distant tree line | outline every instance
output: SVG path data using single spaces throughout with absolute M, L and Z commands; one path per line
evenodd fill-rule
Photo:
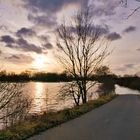
M 133 76 L 127 75 L 123 77 L 118 77 L 117 80 L 117 82 L 116 82 L 118 85 L 126 87 L 137 90 L 140 90 L 140 77 L 139 77 L 135 75 Z
M 112 84 L 116 85 L 115 84 L 125 87 L 130 88 L 136 90 L 140 90 L 140 77 L 136 75 L 129 75 L 119 76 L 112 74 L 108 74 L 110 75 L 96 75 L 95 77 L 95 74 L 92 78 L 93 81 L 93 79 L 99 82 L 108 84 L 112 85 L 110 84 L 114 85 Z
M 50 82 L 59 82 L 63 81 L 68 82 L 72 80 L 72 79 L 73 78 L 68 75 L 67 74 L 66 72 L 58 73 L 48 73 L 42 72 L 32 73 L 34 74 L 24 71 L 26 72 L 19 73 L 21 74 L 12 73 L 8 73 L 5 71 L 1 71 L 0 74 L 0 81 L 9 82 L 22 82 L 35 81 Z
M 73 78 L 66 73 L 67 72 L 59 73 L 43 73 L 39 72 L 41 73 L 36 73 L 31 76 L 30 79 L 30 80 L 37 81 L 52 82 L 62 82 L 60 81 L 67 82 L 72 81 Z
M 8 73 L 5 71 L 1 71 L 0 74 L 0 81 L 3 82 L 24 82 L 33 81 L 50 82 L 69 82 L 74 80 L 75 79 L 71 76 L 66 73 L 68 72 L 56 73 L 51 73 L 39 72 L 31 74 L 32 73 L 26 72 L 26 71 L 19 74 L 13 73 Z M 109 69 L 105 68 L 105 66 L 99 70 L 97 70 L 96 74 L 91 75 L 91 77 L 87 80 L 92 81 L 98 81 L 100 83 L 106 83 L 108 85 L 113 85 L 117 84 L 121 86 L 127 87 L 133 89 L 140 90 L 140 77 L 139 77 L 136 75 L 132 75 L 118 76 L 109 72 Z M 80 79 L 78 80 L 83 80 L 79 78 L 81 77 L 77 77 Z

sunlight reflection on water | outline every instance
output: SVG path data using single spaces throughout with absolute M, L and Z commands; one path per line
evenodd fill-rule
M 38 113 L 46 111 L 54 111 L 61 110 L 65 108 L 69 108 L 73 106 L 74 106 L 74 102 L 72 98 L 67 98 L 64 100 L 63 98 L 63 100 L 58 97 L 59 91 L 62 85 L 66 83 L 52 83 L 34 82 L 27 82 L 24 88 L 24 92 L 29 94 L 33 101 L 32 107 L 30 111 L 32 113 Z M 94 97 L 93 95 L 92 99 L 98 98 L 97 94 L 95 94 L 97 87 L 91 90 L 92 95 L 94 92 Z
M 33 113 L 39 113 L 47 111 L 47 112 L 61 110 L 65 108 L 69 108 L 75 105 L 72 99 L 70 98 L 68 98 L 64 100 L 60 100 L 59 96 L 58 98 L 58 93 L 61 94 L 59 93 L 60 87 L 65 83 L 52 83 L 34 82 L 29 82 L 27 83 L 26 84 L 24 90 L 25 93 L 28 93 L 33 100 L 32 108 L 31 108 L 30 112 Z M 115 88 L 115 93 L 118 94 L 139 94 L 139 92 L 135 90 L 132 90 L 127 88 L 121 87 L 116 85 Z M 95 86 L 95 87 L 91 89 L 91 93 L 93 93 L 93 95 L 92 99 L 98 98 L 97 90 L 98 86 Z
M 73 101 L 71 99 L 65 100 L 60 100 L 58 97 L 59 90 L 62 84 L 65 84 L 63 83 L 50 83 L 34 82 L 30 82 L 25 85 L 24 92 L 28 93 L 33 100 L 32 108 L 31 108 L 30 112 L 33 113 L 39 113 L 45 111 L 53 111 L 60 110 L 66 108 L 72 107 L 73 105 Z
M 45 106 L 45 94 L 41 94 L 44 93 L 44 84 L 40 83 L 36 83 L 35 85 L 35 89 L 33 101 L 34 105 L 37 105 L 38 112 L 41 112 Z

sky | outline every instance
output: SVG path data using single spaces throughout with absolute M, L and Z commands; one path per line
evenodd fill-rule
M 122 3 L 118 0 L 13 0 L 0 0 L 0 70 L 5 70 L 9 72 L 14 72 L 19 73 L 26 70 L 34 72 L 40 71 L 49 72 L 59 72 L 63 71 L 56 59 L 55 54 L 58 50 L 56 46 L 55 33 L 57 27 L 63 22 L 64 18 L 68 19 L 74 15 L 78 9 L 83 8 L 90 5 L 92 8 L 92 12 L 94 20 L 95 25 L 102 30 L 105 35 L 106 33 L 110 42 L 109 48 L 112 52 L 105 62 L 105 65 L 109 66 L 112 72 L 120 75 L 129 74 L 140 74 L 140 10 L 137 10 L 132 16 L 128 17 L 136 8 L 140 6 L 140 0 L 128 0 L 127 5 Z

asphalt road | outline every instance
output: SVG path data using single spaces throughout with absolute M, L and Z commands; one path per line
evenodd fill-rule
M 80 117 L 63 124 L 59 126 L 46 131 L 40 134 L 29 139 L 30 140 L 140 140 L 140 98 L 136 95 L 121 95 L 116 98 L 110 102 L 86 114 Z

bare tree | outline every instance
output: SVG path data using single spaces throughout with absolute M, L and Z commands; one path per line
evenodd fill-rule
M 57 56 L 60 62 L 68 73 L 69 74 L 74 78 L 73 82 L 69 84 L 67 84 L 62 88 L 66 90 L 61 90 L 61 92 L 64 91 L 64 93 L 68 93 L 73 96 L 74 100 L 77 106 L 80 102 L 80 98 L 82 102 L 82 103 L 86 103 L 88 99 L 87 95 L 89 90 L 95 85 L 95 82 L 88 81 L 93 73 L 94 73 L 96 68 L 101 66 L 101 65 L 103 61 L 106 57 L 109 54 L 107 50 L 108 46 L 108 43 L 105 37 L 102 33 L 99 27 L 97 29 L 93 22 L 93 17 L 91 13 L 91 8 L 86 8 L 86 9 L 79 11 L 73 19 L 72 17 L 71 23 L 67 26 L 65 22 L 58 28 L 57 33 L 58 33 L 57 44 L 58 48 L 61 50 L 59 54 Z
M 1 122 L 5 127 L 13 125 L 18 122 L 24 120 L 26 116 L 28 113 L 31 106 L 31 100 L 28 96 L 24 95 L 22 91 L 23 85 L 24 84 L 18 83 L 0 83 L 0 118 Z

